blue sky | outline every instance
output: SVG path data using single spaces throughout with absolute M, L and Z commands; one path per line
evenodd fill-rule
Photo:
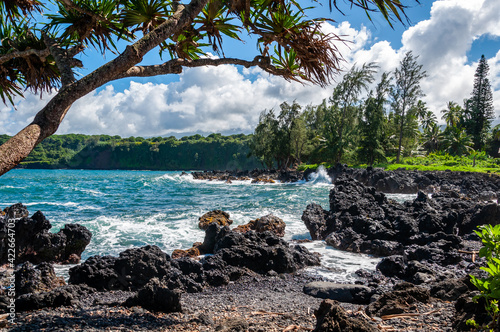
M 324 88 L 287 82 L 280 78 L 270 76 L 257 69 L 244 69 L 231 66 L 187 69 L 180 75 L 121 80 L 101 88 L 76 102 L 62 123 L 57 133 L 105 134 L 127 136 L 153 136 L 172 135 L 181 136 L 189 134 L 219 132 L 226 134 L 252 132 L 258 121 L 260 112 L 265 109 L 278 108 L 281 102 L 295 100 L 302 105 L 317 104 L 331 95 L 334 85 Z M 375 61 L 380 65 L 380 73 L 395 70 L 406 51 L 413 51 L 429 75 L 421 84 L 426 95 L 423 99 L 440 120 L 441 111 L 449 101 L 461 103 L 472 91 L 474 73 L 481 54 L 486 56 L 490 69 L 490 81 L 494 89 L 495 110 L 500 114 L 500 0 L 443 0 L 429 1 L 421 0 L 422 4 L 412 3 L 406 12 L 412 22 L 404 26 L 395 22 L 393 30 L 380 16 L 374 15 L 371 23 L 360 10 L 349 10 L 346 6 L 345 17 L 336 12 L 330 13 L 327 6 L 315 9 L 313 15 L 333 18 L 336 22 L 322 25 L 324 31 L 342 35 L 351 41 L 350 46 L 338 45 L 345 58 L 344 67 L 347 71 L 352 65 Z M 51 96 L 46 95 L 43 99 L 26 93 L 26 99 L 17 101 L 16 110 L 0 104 L 0 133 L 14 134 L 29 123 Z M 243 45 L 238 42 L 226 43 L 224 48 L 227 57 L 241 57 L 249 59 L 256 55 L 255 41 L 249 40 Z M 86 74 L 103 63 L 105 59 L 95 52 L 82 57 L 85 67 L 81 74 Z M 156 54 L 145 58 L 145 63 L 155 63 L 159 60 Z

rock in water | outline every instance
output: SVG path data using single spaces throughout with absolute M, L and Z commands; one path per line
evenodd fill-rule
M 8 246 L 9 240 L 7 227 L 9 223 L 15 223 L 14 228 L 16 239 L 16 264 L 22 263 L 27 261 L 37 264 L 43 262 L 77 263 L 80 259 L 82 253 L 90 242 L 91 238 L 91 234 L 89 230 L 83 226 L 76 224 L 67 224 L 57 233 L 50 233 L 51 224 L 45 217 L 42 212 L 38 211 L 31 217 L 28 217 L 28 211 L 26 207 L 20 203 L 5 209 L 3 214 L 0 218 L 0 264 L 5 264 L 8 260 Z
M 319 309 L 314 312 L 317 320 L 316 326 L 313 332 L 375 332 L 379 331 L 378 329 L 369 323 L 366 319 L 349 317 L 343 308 L 335 300 L 324 300 L 320 305 Z
M 199 219 L 199 228 L 203 230 L 206 230 L 211 223 L 216 223 L 221 226 L 226 226 L 230 225 L 234 222 L 228 218 L 230 217 L 229 213 L 219 210 L 214 210 L 206 213 L 202 216 Z
M 265 231 L 269 231 L 282 238 L 285 234 L 285 230 L 286 226 L 285 222 L 281 219 L 271 214 L 259 218 L 251 221 L 247 224 L 238 226 L 232 230 L 244 233 L 250 230 L 253 230 L 259 233 L 261 233 Z

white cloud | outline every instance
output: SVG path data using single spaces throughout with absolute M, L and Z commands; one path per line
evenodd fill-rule
M 117 91 L 111 86 L 83 97 L 73 105 L 57 133 L 117 134 L 123 136 L 151 136 L 201 132 L 251 132 L 257 124 L 260 112 L 265 109 L 278 108 L 281 102 L 295 100 L 302 105 L 317 104 L 330 95 L 333 87 L 323 89 L 316 86 L 287 82 L 280 78 L 271 76 L 256 68 L 238 69 L 233 66 L 221 66 L 187 69 L 179 77 L 179 81 L 166 84 L 141 83 L 131 82 L 128 88 L 122 92 Z M 347 21 L 335 25 L 324 23 L 322 29 L 352 41 L 346 44 L 340 43 L 336 44 L 346 60 L 343 67 L 347 70 L 354 64 L 360 65 L 366 62 L 378 62 L 381 72 L 394 70 L 407 51 L 413 51 L 429 75 L 422 83 L 428 106 L 440 118 L 440 112 L 450 100 L 460 103 L 472 92 L 473 78 L 478 59 L 468 59 L 467 54 L 476 39 L 486 36 L 492 37 L 500 36 L 500 0 L 438 0 L 433 3 L 430 18 L 406 29 L 401 38 L 402 47 L 396 50 L 388 41 L 380 40 L 374 41 L 368 28 L 355 29 Z M 18 103 L 16 111 L 6 107 L 0 107 L 0 127 L 3 133 L 13 134 L 29 123 L 36 113 L 47 102 L 29 94 L 27 99 Z M 490 68 L 490 80 L 494 89 L 495 109 L 500 112 L 500 51 L 488 61 Z M 161 78 L 155 78 L 155 82 L 161 82 Z

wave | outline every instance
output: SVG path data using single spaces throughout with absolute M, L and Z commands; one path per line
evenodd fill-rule
M 332 180 L 328 173 L 323 165 L 321 165 L 317 168 L 316 172 L 312 173 L 309 175 L 307 184 L 314 185 L 328 185 L 326 186 L 332 185 Z
M 2 185 L 4 186 L 0 186 L 0 189 L 25 189 L 28 187 L 22 186 L 16 186 L 6 185 Z
M 190 173 L 185 173 L 187 174 L 181 175 L 180 173 L 172 174 L 167 174 L 169 173 L 152 178 L 144 179 L 142 180 L 143 184 L 143 186 L 150 186 L 155 184 L 164 182 L 183 183 L 195 183 L 196 181 Z
M 339 250 L 327 245 L 324 241 L 313 241 L 311 242 L 301 244 L 311 251 L 320 253 L 321 257 L 321 266 L 319 267 L 308 268 L 306 271 L 309 273 L 321 276 L 328 280 L 340 283 L 352 283 L 359 279 L 355 273 L 357 270 L 362 269 L 375 272 L 376 266 L 380 261 L 380 258 L 375 258 L 370 255 L 353 253 Z

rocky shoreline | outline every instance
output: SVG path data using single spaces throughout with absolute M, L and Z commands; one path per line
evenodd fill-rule
M 76 225 L 65 227 L 79 232 L 51 234 L 37 211 L 30 219 L 23 205 L 5 209 L 0 221 L 3 227 L 1 253 L 7 249 L 6 221 L 17 210 L 16 234 L 24 234 L 23 228 L 41 224 L 39 235 L 33 231 L 32 241 L 23 242 L 17 252 L 24 253 L 15 270 L 17 323 L 10 328 L 16 331 L 46 330 L 119 331 L 426 331 L 468 331 L 465 321 L 473 316 L 480 323 L 488 320 L 482 305 L 473 303 L 471 298 L 477 293 L 468 280 L 468 274 L 480 275 L 483 261 L 476 256 L 481 244 L 473 231 L 478 225 L 500 221 L 500 208 L 496 202 L 500 188 L 500 180 L 497 176 L 428 172 L 384 172 L 376 169 L 352 170 L 340 165 L 327 171 L 336 184 L 330 193 L 329 210 L 313 203 L 306 207 L 302 218 L 313 239 L 319 239 L 338 249 L 371 254 L 382 258 L 375 272 L 358 270 L 359 281 L 351 285 L 331 283 L 303 272 L 304 267 L 319 265 L 319 257 L 298 244 L 288 243 L 281 238 L 284 226 L 275 216 L 265 216 L 230 230 L 231 221 L 224 211 L 211 211 L 200 218 L 200 228 L 205 229 L 205 239 L 188 250 L 169 255 L 155 246 L 128 249 L 117 256 L 95 256 L 70 269 L 69 285 L 64 285 L 55 275 L 50 262 L 71 262 L 80 257 L 87 233 Z M 195 179 L 230 181 L 251 178 L 264 182 L 274 181 L 291 182 L 307 178 L 307 172 L 271 172 L 236 174 L 211 172 L 192 173 Z M 387 198 L 383 192 L 417 193 L 414 200 L 401 204 Z M 0 294 L 0 308 L 7 311 L 9 302 L 5 286 Z M 35 248 L 30 244 L 39 240 L 49 238 L 51 252 L 43 246 Z M 5 285 L 12 270 L 0 270 Z M 52 257 L 37 255 L 38 251 L 54 253 Z M 204 253 L 203 259 L 192 258 Z

